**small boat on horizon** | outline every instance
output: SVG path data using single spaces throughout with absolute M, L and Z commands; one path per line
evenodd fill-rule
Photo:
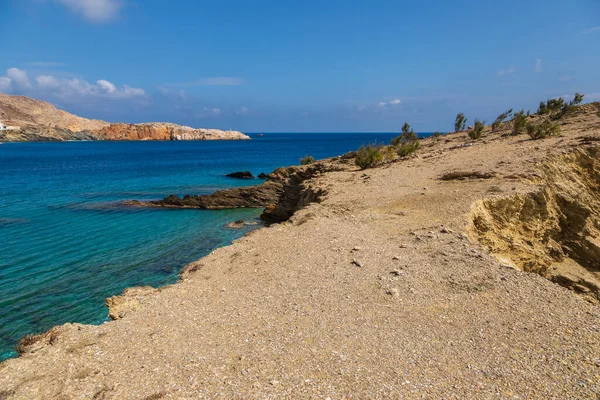
M 261 133 L 260 133 L 256 135 L 259 137 L 263 137 L 265 135 Z

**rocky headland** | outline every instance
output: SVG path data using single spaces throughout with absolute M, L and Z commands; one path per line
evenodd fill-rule
M 281 223 L 269 224 L 185 267 L 177 284 L 157 289 L 149 287 L 132 288 L 107 300 L 111 321 L 99 326 L 67 324 L 21 341 L 19 358 L 0 363 L 0 398 L 34 399 L 39 398 L 348 398 L 597 398 L 600 393 L 600 272 L 597 261 L 600 254 L 600 105 L 588 103 L 558 122 L 563 134 L 533 141 L 525 134 L 513 135 L 505 124 L 493 133 L 486 127 L 480 140 L 471 140 L 465 131 L 422 140 L 418 152 L 361 171 L 348 156 L 274 171 L 262 185 L 231 190 L 222 195 L 169 198 L 146 206 L 218 208 L 252 197 Z M 270 193 L 261 200 L 258 190 Z
M 80 140 L 247 140 L 251 137 L 237 131 L 226 131 L 215 129 L 194 128 L 170 123 L 159 122 L 135 124 L 117 123 L 111 123 L 99 120 L 91 120 L 74 115 L 58 109 L 49 103 L 22 96 L 13 96 L 0 93 L 0 122 L 12 128 L 0 132 L 0 141 L 57 141 Z

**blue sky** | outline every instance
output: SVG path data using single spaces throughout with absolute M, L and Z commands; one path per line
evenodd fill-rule
M 26 95 L 50 101 L 61 108 L 86 117 L 125 122 L 168 121 L 199 127 L 213 127 L 251 132 L 286 131 L 398 131 L 406 120 L 418 131 L 451 130 L 456 112 L 465 112 L 471 122 L 476 118 L 490 120 L 507 108 L 534 110 L 541 99 L 583 92 L 589 101 L 600 101 L 600 0 L 493 0 L 365 1 L 310 0 L 300 1 L 104 0 L 0 0 L 0 92 Z

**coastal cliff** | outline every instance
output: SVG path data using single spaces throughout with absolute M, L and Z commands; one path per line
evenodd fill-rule
M 83 118 L 58 109 L 49 103 L 22 96 L 11 96 L 0 93 L 0 123 L 9 126 L 8 130 L 0 131 L 0 141 L 57 141 L 80 140 L 247 140 L 251 137 L 237 131 L 225 131 L 217 129 L 194 128 L 170 123 L 158 122 L 134 124 L 108 122 Z
M 559 122 L 563 135 L 532 141 L 526 134 L 511 135 L 509 126 L 494 132 L 485 127 L 481 140 L 470 140 L 465 131 L 421 140 L 421 148 L 410 157 L 396 158 L 377 167 L 361 170 L 343 157 L 320 161 L 313 165 L 279 170 L 282 184 L 276 192 L 274 210 L 281 204 L 281 222 L 261 228 L 183 268 L 179 283 L 161 288 L 133 288 L 107 300 L 111 321 L 98 326 L 66 324 L 39 335 L 24 338 L 19 348 L 21 357 L 0 363 L 0 397 L 9 398 L 335 398 L 596 398 L 600 390 L 598 378 L 600 343 L 597 269 L 600 183 L 600 118 L 598 105 L 588 105 Z M 208 207 L 208 198 L 200 197 L 192 201 Z
M 119 124 L 111 124 L 95 132 L 95 133 L 100 140 L 245 140 L 250 138 L 238 131 L 224 131 L 216 129 L 199 129 L 168 123 L 153 123 L 131 124 L 117 123 Z

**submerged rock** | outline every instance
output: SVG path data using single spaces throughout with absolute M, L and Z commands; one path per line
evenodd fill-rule
M 242 219 L 232 222 L 231 222 L 225 225 L 226 228 L 235 229 L 239 229 L 245 226 L 246 222 Z

